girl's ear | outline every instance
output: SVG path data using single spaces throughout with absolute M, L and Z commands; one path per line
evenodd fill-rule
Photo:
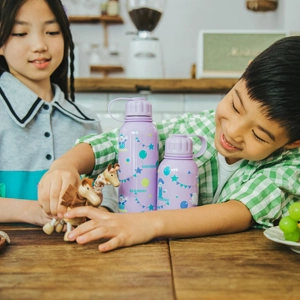
M 1 46 L 0 51 L 0 55 L 3 55 L 3 51 Z
M 298 140 L 294 142 L 286 145 L 283 147 L 286 149 L 293 149 L 299 147 L 300 147 L 300 140 Z

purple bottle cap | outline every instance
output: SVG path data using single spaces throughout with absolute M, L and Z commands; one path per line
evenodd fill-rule
M 193 157 L 193 143 L 191 139 L 186 135 L 182 134 L 174 134 L 167 138 L 165 145 L 165 157 L 179 157 L 188 159 Z
M 152 117 L 152 107 L 151 103 L 146 100 L 145 98 L 139 97 L 134 97 L 136 98 L 131 98 L 126 104 L 125 115 L 128 116 L 139 116 Z

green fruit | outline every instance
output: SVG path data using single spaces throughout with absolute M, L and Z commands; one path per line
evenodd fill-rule
M 294 232 L 290 233 L 284 233 L 285 240 L 289 241 L 298 242 L 300 239 L 300 231 L 298 227 Z
M 297 221 L 300 221 L 300 202 L 296 202 L 292 204 L 291 204 L 289 208 L 289 214 L 291 218 Z
M 279 228 L 285 233 L 290 233 L 294 232 L 297 228 L 297 226 L 298 222 L 289 216 L 282 217 L 279 223 Z

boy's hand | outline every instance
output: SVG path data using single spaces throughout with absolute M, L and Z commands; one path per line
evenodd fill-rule
M 124 247 L 147 242 L 154 238 L 155 238 L 155 227 L 147 217 L 149 217 L 151 213 L 122 214 L 105 212 L 89 206 L 73 208 L 64 215 L 66 218 L 85 217 L 89 218 L 90 220 L 80 225 L 71 232 L 68 236 L 70 241 L 76 241 L 80 244 L 84 244 L 94 240 L 105 238 L 109 240 L 99 245 L 99 250 L 102 252 L 106 252 L 117 248 Z
M 53 166 L 47 173 L 45 173 L 38 185 L 38 200 L 39 204 L 47 214 L 55 217 L 62 218 L 64 213 L 66 212 L 66 207 L 61 205 L 62 197 L 65 192 L 70 184 L 75 186 L 79 186 L 80 181 L 80 177 L 77 171 L 73 169 L 69 168 L 63 168 Z

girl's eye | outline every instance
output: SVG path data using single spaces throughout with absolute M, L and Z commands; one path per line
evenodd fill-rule
M 60 33 L 60 31 L 50 31 L 52 32 L 47 32 L 47 34 L 52 35 L 59 35 Z
M 16 36 L 21 37 L 26 35 L 26 33 L 12 33 L 12 36 Z
M 231 104 L 235 112 L 237 112 L 239 115 L 240 113 L 235 106 L 233 101 L 232 100 Z
M 268 143 L 266 141 L 257 136 L 253 130 L 252 131 L 253 135 L 255 139 L 261 143 Z

